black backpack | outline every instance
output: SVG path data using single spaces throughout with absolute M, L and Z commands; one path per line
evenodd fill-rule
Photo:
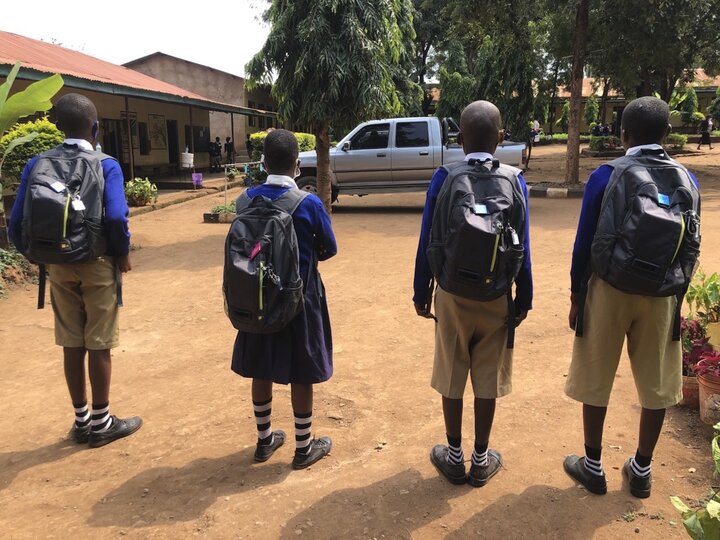
M 641 155 L 623 157 L 611 162 L 613 171 L 603 198 L 596 232 L 591 249 L 591 270 L 615 288 L 627 293 L 659 297 L 682 296 L 689 285 L 699 253 L 700 243 L 700 199 L 699 192 L 686 169 L 662 153 L 645 149 Z
M 493 161 L 470 160 L 445 167 L 448 175 L 439 193 L 434 213 L 427 253 L 430 268 L 438 284 L 443 290 L 461 297 L 481 301 L 489 301 L 507 295 L 510 320 L 507 346 L 512 347 L 515 311 L 512 296 L 512 285 L 523 263 L 526 207 L 525 200 L 518 178 L 519 170 Z
M 101 161 L 111 156 L 88 151 L 76 146 L 62 145 L 40 155 L 29 173 L 23 211 L 22 234 L 22 244 L 19 248 L 28 259 L 38 264 L 70 264 L 90 261 L 104 255 L 107 249 L 107 242 L 104 230 L 104 209 L 103 196 L 105 183 Z
M 285 327 L 303 308 L 303 281 L 299 274 L 299 255 L 297 239 L 293 223 L 292 214 L 309 193 L 293 188 L 274 201 L 259 195 L 251 200 L 245 191 L 236 202 L 237 216 L 231 226 L 226 239 L 223 284 L 226 314 L 237 330 L 252 333 L 274 333 Z

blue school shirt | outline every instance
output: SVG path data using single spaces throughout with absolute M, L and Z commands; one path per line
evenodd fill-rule
M 579 293 L 584 285 L 587 277 L 587 273 L 591 260 L 591 247 L 596 231 L 604 193 L 613 171 L 613 167 L 608 164 L 603 164 L 591 173 L 585 187 L 584 192 L 581 211 L 572 255 L 571 276 L 571 292 Z M 645 145 L 631 148 L 627 151 L 626 155 L 635 155 L 643 149 L 658 150 L 663 148 L 659 145 Z M 696 177 L 689 170 L 688 172 L 693 182 L 699 187 Z
M 292 216 L 298 242 L 301 277 L 306 276 L 314 257 L 321 261 L 326 260 L 337 254 L 337 245 L 329 216 L 319 198 L 313 194 L 309 194 L 300 204 Z M 289 177 L 280 177 L 286 180 L 283 182 L 273 183 L 271 177 L 269 183 L 247 189 L 247 195 L 251 198 L 258 196 L 264 196 L 274 201 L 284 194 L 295 185 Z
M 128 227 L 128 208 L 124 191 L 124 180 L 122 171 L 116 159 L 107 158 L 102 161 L 103 174 L 105 181 L 103 200 L 105 213 L 104 224 L 108 246 L 106 254 L 110 256 L 123 256 L 129 254 L 130 240 L 130 233 Z M 29 161 L 23 170 L 17 196 L 12 209 L 9 222 L 9 232 L 11 240 L 19 250 L 22 245 L 22 224 L 25 198 L 27 189 L 28 177 L 38 157 L 37 155 Z M 92 146 L 86 141 L 75 139 L 66 139 L 64 144 L 72 146 L 80 146 L 92 152 Z
M 428 190 L 423 215 L 420 236 L 415 265 L 413 302 L 417 304 L 424 303 L 429 296 L 433 277 L 430 268 L 426 253 L 429 242 L 431 226 L 438 195 L 449 173 L 442 167 L 435 171 Z M 529 214 L 528 193 L 526 184 L 522 174 L 518 174 L 518 179 L 525 199 L 526 207 L 524 243 L 524 257 L 522 266 L 515 281 L 516 287 L 515 306 L 518 311 L 527 311 L 532 309 L 533 287 L 529 231 Z M 472 159 L 486 160 L 493 159 L 493 155 L 486 153 L 472 153 L 465 156 L 465 161 Z

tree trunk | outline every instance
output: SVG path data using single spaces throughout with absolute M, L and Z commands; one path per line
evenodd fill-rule
M 556 108 L 555 101 L 557 93 L 557 88 L 559 73 L 560 61 L 556 59 L 555 63 L 553 77 L 552 88 L 550 97 L 549 116 L 549 135 L 552 136 L 554 132 L 555 116 Z
M 318 196 L 323 203 L 329 214 L 331 213 L 331 184 L 332 174 L 330 166 L 330 143 L 329 130 L 327 124 L 323 124 L 315 127 L 314 132 L 316 139 L 317 173 L 317 182 Z
M 576 25 L 573 50 L 573 58 L 571 84 L 570 111 L 569 117 L 567 153 L 565 181 L 569 184 L 579 184 L 580 126 L 580 115 L 583 80 L 583 72 L 587 39 L 589 12 L 588 5 L 590 0 L 579 0 L 576 18 Z
M 603 90 L 601 98 L 599 118 L 598 122 L 601 124 L 605 124 L 606 122 L 605 120 L 607 104 L 608 96 L 610 87 L 609 82 L 609 78 L 603 78 Z

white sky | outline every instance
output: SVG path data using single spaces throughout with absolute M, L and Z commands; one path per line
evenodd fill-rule
M 0 30 L 55 43 L 116 64 L 122 64 L 158 51 L 241 76 L 245 74 L 244 66 L 264 44 L 269 28 L 259 17 L 268 4 L 266 0 L 197 1 L 184 0 L 119 0 L 111 3 L 102 0 L 60 2 L 56 0 L 3 0 Z

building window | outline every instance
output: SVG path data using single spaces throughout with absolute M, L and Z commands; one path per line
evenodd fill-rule
M 140 155 L 150 155 L 150 142 L 148 128 L 148 124 L 145 122 L 138 122 L 139 136 Z

